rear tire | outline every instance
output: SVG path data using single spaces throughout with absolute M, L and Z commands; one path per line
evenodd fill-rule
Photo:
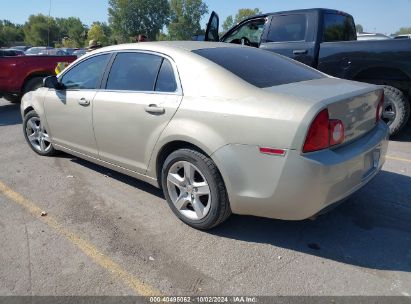
M 8 94 L 4 94 L 3 98 L 10 102 L 11 103 L 19 103 L 21 100 L 21 96 L 19 95 Z
M 389 127 L 391 136 L 398 134 L 401 130 L 407 124 L 410 114 L 410 104 L 406 96 L 399 90 L 393 87 L 389 86 L 384 86 L 385 101 L 384 106 L 382 114 L 382 119 L 386 122 Z
M 170 154 L 166 159 L 163 165 L 161 175 L 161 182 L 165 197 L 171 209 L 177 217 L 185 223 L 194 228 L 204 230 L 210 229 L 220 224 L 228 218 L 231 214 L 231 210 L 225 186 L 222 178 L 214 162 L 207 156 L 197 151 L 189 149 L 180 149 Z

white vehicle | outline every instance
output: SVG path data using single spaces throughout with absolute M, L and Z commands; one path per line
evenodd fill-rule
M 395 37 L 393 38 L 396 39 L 411 39 L 411 34 L 405 34 L 403 35 L 398 35 Z

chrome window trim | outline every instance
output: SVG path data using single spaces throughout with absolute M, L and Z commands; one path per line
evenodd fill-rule
M 151 91 L 144 91 L 126 90 L 114 90 L 100 89 L 95 91 L 101 92 L 120 93 L 126 94 L 128 93 L 137 94 L 135 93 L 144 94 L 152 94 L 163 95 L 182 96 L 182 94 L 180 94 L 176 91 L 177 92 L 169 92 Z
M 182 86 L 179 72 L 176 64 L 173 58 L 168 55 L 159 52 L 147 50 L 131 49 L 126 49 L 122 50 L 116 50 L 103 52 L 91 55 L 81 59 L 59 76 L 58 78 L 59 82 L 64 76 L 67 73 L 73 68 L 87 60 L 100 55 L 110 54 L 115 56 L 121 53 L 140 53 L 154 55 L 167 59 L 170 63 L 173 69 L 175 79 L 177 87 L 176 91 L 172 92 L 148 91 L 119 90 L 107 90 L 104 88 L 92 89 L 90 90 L 105 92 L 130 93 L 158 94 L 163 95 L 174 95 L 183 96 L 183 90 Z M 86 89 L 69 89 L 65 91 L 80 91 Z M 110 69 L 110 71 L 112 67 L 112 63 Z M 109 78 L 109 72 L 107 76 Z
M 183 95 L 183 91 L 180 77 L 177 66 L 173 58 L 168 55 L 159 52 L 147 50 L 127 49 L 115 51 L 115 55 L 122 53 L 139 53 L 153 55 L 161 57 L 168 60 L 173 68 L 174 76 L 176 83 L 177 88 L 176 91 L 172 92 L 149 91 L 145 91 L 123 90 L 108 90 L 104 88 L 101 88 L 101 91 L 112 92 L 136 93 L 142 93 L 168 95 L 176 95 L 181 96 Z M 115 61 L 114 59 L 113 65 Z M 109 73 L 108 75 L 107 77 L 109 77 Z M 111 69 L 112 65 L 110 68 Z

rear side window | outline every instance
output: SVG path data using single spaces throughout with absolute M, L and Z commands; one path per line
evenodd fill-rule
M 268 35 L 267 40 L 269 42 L 277 42 L 300 41 L 304 41 L 306 36 L 307 22 L 306 16 L 302 14 L 301 15 L 293 15 L 273 16 Z
M 174 92 L 177 90 L 177 86 L 174 71 L 171 64 L 169 60 L 165 59 L 164 58 L 158 75 L 155 90 L 155 91 L 162 92 Z
M 309 67 L 290 59 L 278 55 L 271 52 L 249 47 L 227 47 L 223 48 L 214 48 L 194 50 L 193 52 L 206 58 L 219 65 L 251 84 L 260 88 L 264 88 L 279 85 L 315 79 L 326 78 L 323 74 Z
M 324 28 L 323 40 L 324 42 L 345 41 L 349 41 L 356 40 L 356 30 L 353 18 L 347 15 L 339 14 L 326 13 L 324 16 L 324 23 L 323 30 Z
M 116 57 L 111 69 L 107 82 L 106 89 L 110 90 L 146 91 L 154 91 L 157 77 L 162 61 L 162 57 L 150 54 L 140 53 L 132 52 L 134 53 L 119 53 Z

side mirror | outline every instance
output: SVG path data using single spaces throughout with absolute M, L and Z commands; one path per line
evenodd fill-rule
M 62 85 L 58 82 L 58 80 L 56 76 L 49 76 L 43 79 L 43 87 L 47 88 L 58 89 L 62 89 Z

